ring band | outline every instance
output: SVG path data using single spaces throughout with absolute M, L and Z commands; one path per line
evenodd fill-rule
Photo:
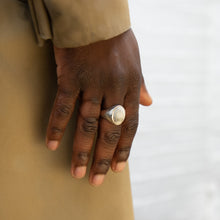
M 121 125 L 123 122 L 125 118 L 126 114 L 124 107 L 120 105 L 116 105 L 104 111 L 103 112 L 102 117 L 106 119 L 110 122 L 115 125 Z

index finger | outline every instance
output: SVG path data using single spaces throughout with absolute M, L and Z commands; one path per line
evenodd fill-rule
M 49 120 L 46 137 L 46 143 L 49 149 L 54 150 L 56 150 L 59 145 L 60 142 L 64 133 L 66 127 L 74 110 L 76 100 L 79 94 L 79 90 L 75 91 L 70 91 L 59 88 L 58 89 L 58 90 L 54 103 L 51 114 Z

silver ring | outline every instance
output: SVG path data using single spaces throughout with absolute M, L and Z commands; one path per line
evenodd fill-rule
M 102 117 L 106 119 L 110 122 L 115 125 L 121 125 L 123 122 L 125 118 L 126 114 L 124 107 L 120 105 L 116 105 L 108 109 L 103 111 L 102 116 Z

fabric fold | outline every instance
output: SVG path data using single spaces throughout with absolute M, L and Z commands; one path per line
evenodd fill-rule
M 36 36 L 38 43 L 39 46 L 43 46 L 44 42 L 44 40 L 52 39 L 52 34 L 50 18 L 43 1 L 39 0 L 35 1 L 36 0 L 28 0 L 28 2 L 32 19 L 34 28 L 35 30 Z
M 87 45 L 91 43 L 112 38 L 126 31 L 130 28 L 130 21 L 128 4 L 127 0 L 56 0 L 28 0 L 30 10 L 37 39 L 40 46 L 42 46 L 44 41 L 50 39 L 51 39 L 56 47 L 75 47 Z

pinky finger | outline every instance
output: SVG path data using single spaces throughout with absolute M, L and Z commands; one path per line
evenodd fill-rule
M 142 80 L 140 92 L 140 104 L 144 106 L 150 106 L 152 103 L 153 102 L 151 97 L 146 87 L 145 82 L 142 74 Z

